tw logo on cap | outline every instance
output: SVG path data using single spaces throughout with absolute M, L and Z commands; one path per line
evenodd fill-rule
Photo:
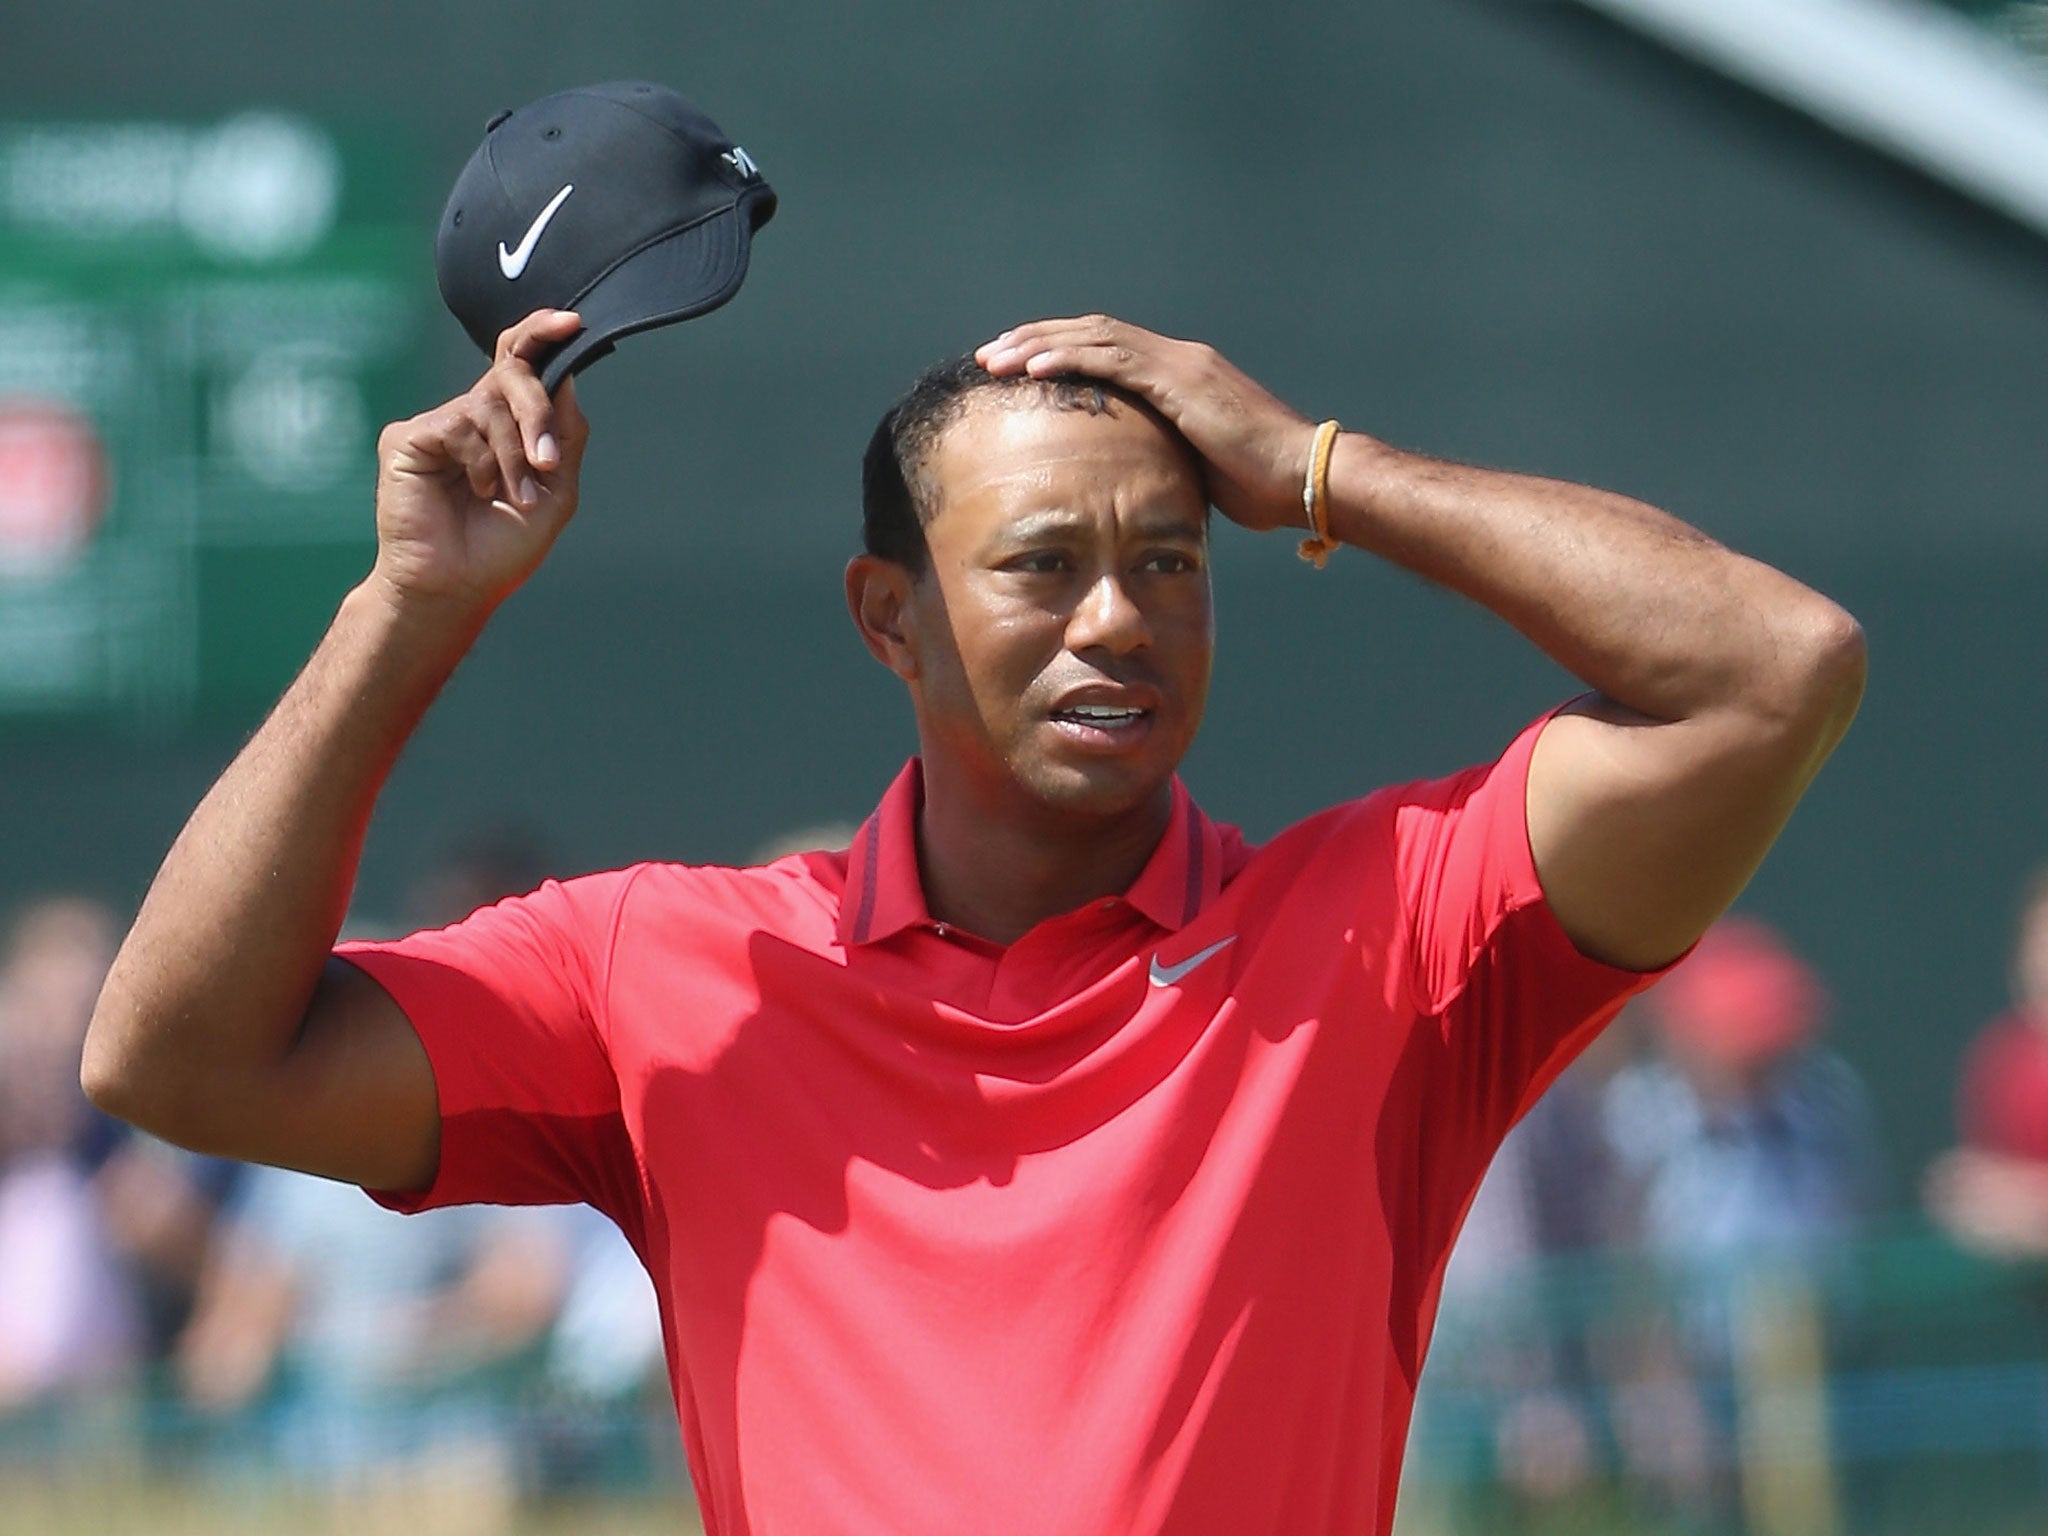
M 735 146 L 732 150 L 722 153 L 720 158 L 730 165 L 743 176 L 751 180 L 761 176 L 758 167 L 742 146 Z

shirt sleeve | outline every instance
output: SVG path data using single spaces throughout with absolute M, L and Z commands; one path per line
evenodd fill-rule
M 589 1202 L 633 1231 L 642 1209 L 637 1164 L 621 1115 L 619 1090 L 606 1042 L 605 994 L 613 934 L 633 870 L 546 884 L 529 896 L 505 900 L 449 927 L 391 941 L 341 944 L 335 953 L 379 982 L 404 1012 L 425 1047 L 434 1071 L 440 1113 L 440 1154 L 436 1177 L 424 1191 L 369 1191 L 378 1202 L 405 1213 L 466 1202 L 517 1205 Z
M 1406 960 L 1412 1005 L 1431 1038 L 1438 1113 L 1451 1112 L 1461 1140 L 1478 1159 L 1473 1182 L 1507 1131 L 1631 996 L 1665 973 L 1619 970 L 1580 953 L 1545 900 L 1529 843 L 1526 803 L 1529 762 L 1549 714 L 1525 730 L 1496 762 L 1407 789 L 1395 801 L 1392 830 L 1395 876 L 1409 927 Z

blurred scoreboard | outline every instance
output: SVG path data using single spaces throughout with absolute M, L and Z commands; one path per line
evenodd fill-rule
M 258 112 L 209 123 L 82 121 L 0 123 L 0 722 L 79 718 L 174 726 L 197 715 L 251 715 L 287 682 L 373 551 L 374 440 L 383 421 L 418 408 L 418 332 L 434 319 L 429 230 L 411 213 L 400 148 L 294 115 Z

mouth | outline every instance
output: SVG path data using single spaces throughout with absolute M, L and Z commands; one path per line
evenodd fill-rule
M 1050 712 L 1050 721 L 1065 739 L 1082 748 L 1092 750 L 1114 750 L 1131 746 L 1148 734 L 1156 716 L 1156 703 L 1150 699 L 1126 695 L 1114 698 L 1077 697 L 1063 701 Z

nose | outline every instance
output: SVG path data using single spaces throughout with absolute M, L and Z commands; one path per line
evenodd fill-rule
M 1071 615 L 1067 629 L 1067 648 L 1076 654 L 1097 647 L 1117 655 L 1127 654 L 1150 644 L 1152 637 L 1145 615 L 1114 572 L 1104 572 L 1086 591 Z

